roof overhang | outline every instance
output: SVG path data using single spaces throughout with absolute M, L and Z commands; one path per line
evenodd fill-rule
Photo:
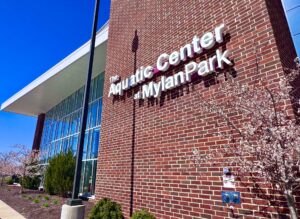
M 83 45 L 32 82 L 10 98 L 1 105 L 1 110 L 15 113 L 33 116 L 48 112 L 52 108 L 85 84 L 88 65 L 88 56 L 90 48 L 90 41 L 89 41 Z M 95 45 L 95 53 L 93 71 L 93 77 L 94 77 L 104 72 L 106 61 L 106 53 L 108 34 L 108 22 L 97 33 Z

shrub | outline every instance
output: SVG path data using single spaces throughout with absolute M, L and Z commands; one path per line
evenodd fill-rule
M 47 201 L 50 199 L 49 196 L 44 196 L 44 199 Z
M 53 199 L 53 204 L 56 205 L 60 202 L 59 201 L 55 199 L 54 201 Z
M 107 198 L 104 198 L 98 202 L 92 209 L 89 215 L 89 219 L 122 219 L 124 218 L 122 212 L 121 205 L 115 202 L 114 202 Z
M 132 215 L 131 219 L 156 219 L 155 216 L 148 212 L 147 210 L 143 209 L 139 211 L 137 211 Z
M 36 198 L 36 199 L 33 200 L 34 203 L 40 203 L 40 200 Z
M 64 197 L 67 197 L 68 193 L 72 190 L 74 175 L 75 165 L 75 159 L 73 156 L 72 152 L 69 150 L 66 154 L 62 153 L 54 157 L 49 161 L 49 165 L 46 171 L 45 176 L 45 189 L 50 195 L 57 194 Z
M 32 177 L 28 176 L 26 176 L 22 178 L 21 177 L 20 182 L 23 188 L 28 189 L 30 189 L 37 190 L 40 184 L 40 178 L 37 176 Z
M 47 207 L 45 208 L 49 207 L 49 204 L 47 203 L 45 203 L 44 202 L 43 207 Z
M 20 183 L 20 178 L 16 175 L 14 175 L 11 177 L 14 183 Z
M 8 185 L 12 185 L 14 182 L 14 181 L 10 176 L 6 181 L 6 182 Z
M 33 198 L 30 196 L 27 197 L 28 200 L 32 200 Z

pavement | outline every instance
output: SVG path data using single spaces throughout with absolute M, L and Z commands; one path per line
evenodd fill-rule
M 2 201 L 0 199 L 0 219 L 27 219 L 24 217 L 12 208 Z

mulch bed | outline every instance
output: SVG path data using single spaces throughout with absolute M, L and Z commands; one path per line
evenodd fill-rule
M 59 219 L 61 214 L 61 206 L 66 202 L 66 198 L 62 198 L 57 196 L 49 196 L 44 192 L 32 190 L 25 190 L 23 194 L 20 194 L 20 187 L 14 186 L 0 186 L 0 200 L 4 201 L 7 204 L 28 219 Z M 88 218 L 88 214 L 94 204 L 91 202 L 84 201 L 85 209 L 85 218 Z

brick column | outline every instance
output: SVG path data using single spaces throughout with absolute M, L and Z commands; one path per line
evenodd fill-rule
M 39 150 L 41 141 L 42 134 L 44 125 L 45 115 L 46 114 L 40 114 L 38 117 L 36 128 L 35 132 L 34 139 L 32 147 L 32 150 Z

